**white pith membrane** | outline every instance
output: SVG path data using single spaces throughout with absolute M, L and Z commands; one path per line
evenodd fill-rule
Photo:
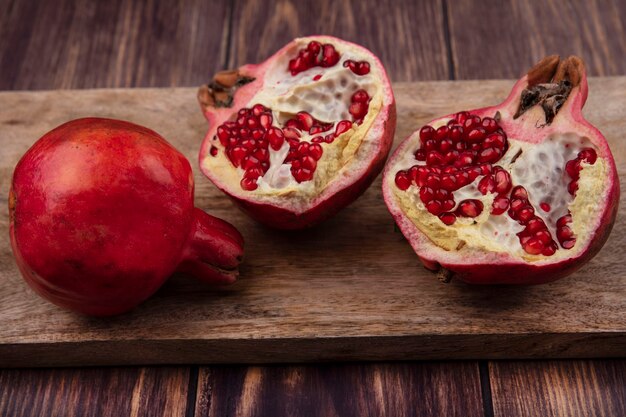
M 286 140 L 278 151 L 269 146 L 270 168 L 256 180 L 258 188 L 249 191 L 240 189 L 240 183 L 245 171 L 240 167 L 235 167 L 225 153 L 225 148 L 216 137 L 212 138 L 211 145 L 218 149 L 216 156 L 208 155 L 202 161 L 203 166 L 237 189 L 237 194 L 251 197 L 260 202 L 275 202 L 277 197 L 289 200 L 290 206 L 297 210 L 303 208 L 335 178 L 347 177 L 351 171 L 357 170 L 370 162 L 365 157 L 373 154 L 379 135 L 367 135 L 383 105 L 383 91 L 382 80 L 384 75 L 372 56 L 364 51 L 339 42 L 331 42 L 340 56 L 339 62 L 330 68 L 314 67 L 292 76 L 288 68 L 289 61 L 297 55 L 299 50 L 306 47 L 311 40 L 327 43 L 324 38 L 302 38 L 296 40 L 292 47 L 272 63 L 265 71 L 263 85 L 248 102 L 232 109 L 235 118 L 240 107 L 251 108 L 256 104 L 260 104 L 271 110 L 273 120 L 272 125 L 282 129 L 287 120 L 294 118 L 299 111 L 306 111 L 319 122 L 334 124 L 330 130 L 322 133 L 312 134 L 303 130 L 298 141 L 310 143 L 314 137 L 327 135 L 334 132 L 338 121 L 347 120 L 352 121 L 352 128 L 335 138 L 332 143 L 320 143 L 323 153 L 317 164 L 312 180 L 298 183 L 291 173 L 291 164 L 283 162 L 289 151 L 289 144 Z M 369 97 L 368 111 L 361 124 L 355 123 L 349 109 L 352 95 L 359 90 L 365 90 Z M 370 64 L 370 73 L 363 75 L 358 75 L 342 65 L 346 60 L 365 61 Z
M 598 149 L 589 139 L 574 132 L 554 133 L 549 135 L 539 143 L 531 143 L 508 136 L 508 149 L 501 159 L 491 165 L 501 167 L 510 173 L 513 187 L 521 184 L 528 193 L 529 201 L 535 209 L 535 214 L 543 220 L 559 249 L 551 256 L 529 254 L 522 247 L 518 235 L 525 227 L 509 216 L 507 211 L 498 215 L 490 214 L 495 193 L 482 194 L 476 187 L 484 175 L 478 176 L 473 182 L 453 192 L 455 207 L 449 211 L 454 211 L 463 200 L 472 199 L 482 201 L 484 209 L 476 218 L 458 217 L 452 225 L 446 225 L 436 216 L 428 212 L 420 198 L 418 186 L 413 183 L 406 191 L 399 189 L 394 182 L 395 173 L 418 165 L 426 165 L 425 161 L 417 161 L 413 155 L 420 146 L 419 132 L 410 140 L 413 146 L 408 148 L 403 157 L 390 169 L 393 174 L 386 178 L 400 207 L 409 220 L 436 245 L 445 250 L 454 251 L 460 256 L 474 256 L 478 252 L 500 252 L 528 262 L 552 261 L 573 256 L 582 248 L 586 248 L 595 226 L 595 221 L 601 214 L 603 207 L 596 202 L 606 192 L 608 165 L 600 156 L 593 165 L 582 162 L 577 191 L 573 197 L 568 191 L 568 184 L 572 180 L 565 171 L 566 162 L 575 159 L 582 148 Z M 556 221 L 567 214 L 569 209 L 573 220 L 569 225 L 577 240 L 571 249 L 563 249 L 556 238 Z M 451 119 L 445 118 L 430 124 L 435 129 L 446 124 Z M 539 207 L 542 202 L 550 206 L 548 213 Z

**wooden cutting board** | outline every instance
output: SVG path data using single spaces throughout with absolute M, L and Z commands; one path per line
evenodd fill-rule
M 625 217 L 622 208 L 611 237 L 600 254 L 575 275 L 548 285 L 529 287 L 472 287 L 456 281 L 444 285 L 423 268 L 392 220 L 381 198 L 380 179 L 355 203 L 316 229 L 289 233 L 266 229 L 239 212 L 197 169 L 197 151 L 207 126 L 195 100 L 195 88 L 178 88 L 0 93 L 0 174 L 1 194 L 5 208 L 13 168 L 22 154 L 43 133 L 68 120 L 89 115 L 126 119 L 152 128 L 164 135 L 192 161 L 196 174 L 196 205 L 235 224 L 246 238 L 246 254 L 239 282 L 230 287 L 215 289 L 183 276 L 174 276 L 156 295 L 129 314 L 109 319 L 86 318 L 60 309 L 37 297 L 20 278 L 9 246 L 7 209 L 2 210 L 0 228 L 0 363 L 1 367 L 181 363 L 251 363 L 347 360 L 375 360 L 626 356 L 626 266 L 623 262 L 626 243 Z M 500 102 L 512 87 L 512 81 L 396 83 L 398 118 L 396 142 L 435 116 Z M 591 79 L 586 116 L 605 133 L 615 155 L 623 183 L 626 166 L 626 77 Z

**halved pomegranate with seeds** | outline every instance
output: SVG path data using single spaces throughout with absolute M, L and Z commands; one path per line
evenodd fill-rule
M 381 62 L 366 48 L 332 37 L 316 36 L 294 40 L 260 65 L 244 65 L 237 70 L 218 73 L 212 82 L 200 88 L 198 98 L 210 127 L 200 151 L 200 166 L 205 175 L 254 218 L 268 225 L 283 229 L 297 229 L 310 226 L 331 216 L 361 195 L 382 169 L 391 147 L 395 126 L 395 102 L 389 81 Z
M 550 56 L 541 61 L 516 83 L 508 98 L 498 106 L 460 112 L 434 120 L 410 136 L 398 147 L 387 166 L 383 183 L 384 198 L 392 215 L 426 267 L 439 272 L 442 279 L 447 280 L 454 274 L 466 282 L 521 284 L 549 282 L 573 272 L 596 254 L 608 238 L 616 215 L 619 198 L 618 176 L 612 154 L 603 135 L 585 120 L 581 113 L 588 91 L 584 64 L 578 56 L 562 60 L 557 56 Z

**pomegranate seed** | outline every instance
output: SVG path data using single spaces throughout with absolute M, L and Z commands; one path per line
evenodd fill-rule
M 459 203 L 459 207 L 457 208 L 457 212 L 461 215 L 465 217 L 469 217 L 474 218 L 481 214 L 483 209 L 483 205 L 481 201 L 471 199 L 473 200 L 465 200 Z
M 439 200 L 443 202 L 443 201 L 447 200 L 450 193 L 449 191 L 442 188 L 435 190 L 435 199 Z
M 286 127 L 283 129 L 283 133 L 285 137 L 285 138 L 294 139 L 298 139 L 300 138 L 300 134 L 298 130 L 292 127 Z
M 263 129 L 259 128 L 254 128 L 251 132 L 252 139 L 259 140 L 264 136 L 265 133 Z
M 436 131 L 434 137 L 437 141 L 440 141 L 446 138 L 448 138 L 447 137 L 449 133 L 449 128 L 446 126 L 440 126 Z
M 299 154 L 302 155 L 307 155 L 308 153 L 309 143 L 305 142 L 302 142 L 298 144 L 296 149 Z
M 441 178 L 441 187 L 442 187 L 447 190 L 452 191 L 456 190 L 457 188 L 457 179 L 455 175 L 451 174 L 443 174 Z
M 567 162 L 566 165 L 565 169 L 569 176 L 574 179 L 578 179 L 579 177 L 579 172 L 581 171 L 580 160 L 576 159 Z
M 426 159 L 426 155 L 424 150 L 422 149 L 418 149 L 415 153 L 414 155 L 416 160 L 421 161 L 425 161 Z
M 303 111 L 298 113 L 297 112 L 296 117 L 299 121 L 301 126 L 302 126 L 302 130 L 304 130 L 308 131 L 313 126 L 314 120 L 312 116 L 308 113 Z
M 309 170 L 304 168 L 299 168 L 301 169 L 292 170 L 292 174 L 295 179 L 299 183 L 311 180 L 313 177 L 313 172 Z
M 539 231 L 534 236 L 544 244 L 546 244 L 552 241 L 552 238 L 549 231 L 544 229 Z
M 541 204 L 540 202 L 540 208 L 545 212 L 549 212 L 551 210 L 551 206 L 547 203 L 546 202 L 542 202 Z
M 454 150 L 452 150 L 445 154 L 444 159 L 444 164 L 452 164 L 458 159 L 459 153 L 458 151 Z
M 480 192 L 484 195 L 485 195 L 495 190 L 496 184 L 493 178 L 494 177 L 490 175 L 482 178 L 479 182 L 477 187 Z
M 481 127 L 476 127 L 469 131 L 467 135 L 467 141 L 471 143 L 476 143 L 482 141 L 485 137 L 485 130 Z
M 569 226 L 565 225 L 557 229 L 557 238 L 560 242 L 561 241 L 567 240 L 573 237 L 573 232 Z
M 435 198 L 434 192 L 432 188 L 428 187 L 421 187 L 419 191 L 420 198 L 423 203 L 427 203 Z
M 442 153 L 446 153 L 452 149 L 453 149 L 454 144 L 451 139 L 447 138 L 444 138 L 439 144 L 439 149 Z
M 210 151 L 210 155 L 215 157 L 216 155 L 217 157 L 218 152 L 218 148 L 214 147 L 216 146 L 211 146 Z
M 534 217 L 536 218 L 531 219 L 526 225 L 525 231 L 532 234 L 537 233 L 538 231 L 546 229 L 546 228 L 545 224 L 541 218 L 538 217 Z
M 258 117 L 263 113 L 267 111 L 267 110 L 264 106 L 260 104 L 257 104 L 252 107 L 252 114 L 257 117 Z
M 563 216 L 557 220 L 557 227 L 562 227 L 571 222 L 572 220 L 571 214 L 567 213 L 569 214 Z
M 473 182 L 476 178 L 482 174 L 482 171 L 480 167 L 477 167 L 476 166 L 472 167 L 466 168 L 469 178 L 469 182 Z
M 418 182 L 419 174 L 419 167 L 417 166 L 412 166 L 408 171 L 408 175 L 411 180 L 412 181 L 416 183 Z
M 515 186 L 517 187 L 514 187 L 511 193 L 511 198 L 513 198 L 522 200 L 526 200 L 528 199 L 528 195 L 524 187 L 520 186 Z
M 427 125 L 421 128 L 419 133 L 420 139 L 421 142 L 424 143 L 428 140 L 433 138 L 435 131 L 431 126 Z
M 544 247 L 544 250 L 542 251 L 542 255 L 547 256 L 551 256 L 556 252 L 557 248 L 556 242 L 552 241 Z
M 505 170 L 499 167 L 496 167 L 495 171 L 495 191 L 499 194 L 503 194 L 507 192 L 511 189 L 512 184 L 511 183 L 511 178 L 509 173 Z
M 486 162 L 491 163 L 493 163 L 499 160 L 502 154 L 501 150 L 497 148 L 486 148 L 488 149 L 483 149 L 480 153 L 478 157 L 478 161 L 482 163 Z
M 353 116 L 354 120 L 361 119 L 366 115 L 368 110 L 368 106 L 366 103 L 360 102 L 352 102 L 349 107 L 349 113 Z
M 440 176 L 434 173 L 429 173 L 426 177 L 426 185 L 434 189 L 438 188 L 440 185 Z
M 257 189 L 258 185 L 257 184 L 256 179 L 243 177 L 240 183 L 241 187 L 245 190 L 250 191 Z
M 578 189 L 578 183 L 575 181 L 573 181 L 568 184 L 568 191 L 571 195 L 575 195 L 575 194 Z
M 442 210 L 444 211 L 448 211 L 455 207 L 455 201 L 452 199 L 447 199 L 442 202 Z
M 429 175 L 429 171 L 428 168 L 424 167 L 418 167 L 417 171 L 418 173 L 418 177 L 416 181 L 418 186 L 423 186 L 426 184 L 428 175 Z
M 284 135 L 282 130 L 276 127 L 271 127 L 268 131 L 267 135 L 271 148 L 275 150 L 279 150 L 283 146 L 284 140 Z
M 484 117 L 481 124 L 482 127 L 487 133 L 491 133 L 498 129 L 499 127 L 495 119 L 494 119 L 490 117 Z
M 307 46 L 307 50 L 311 52 L 311 53 L 315 55 L 319 53 L 321 49 L 321 45 L 319 42 L 315 41 L 311 41 Z
M 531 219 L 534 217 L 534 209 L 531 205 L 526 205 L 522 208 L 521 208 L 517 214 L 517 219 L 521 224 L 525 224 Z
M 441 155 L 436 151 L 429 151 L 426 156 L 426 161 L 427 165 L 434 166 L 443 164 L 443 159 Z
M 457 189 L 469 184 L 471 182 L 469 174 L 466 172 L 459 172 L 455 174 L 455 178 L 457 183 Z
M 223 126 L 219 126 L 217 129 L 217 136 L 220 142 L 223 146 L 227 146 L 228 142 L 227 142 L 230 136 L 230 132 Z
M 253 153 L 254 157 L 258 159 L 260 161 L 268 161 L 270 156 L 268 150 L 263 148 L 259 148 Z
M 466 111 L 463 111 L 456 114 L 455 114 L 454 118 L 459 124 L 463 124 L 465 121 L 470 115 L 470 113 Z
M 251 168 L 247 170 L 246 170 L 244 174 L 244 178 L 256 179 L 264 174 L 263 169 L 261 168 Z
M 442 206 L 440 201 L 438 200 L 432 200 L 425 204 L 426 208 L 431 214 L 435 215 L 439 215 L 442 211 Z
M 509 199 L 505 196 L 497 196 L 494 200 L 492 204 L 492 209 L 491 213 L 495 215 L 499 215 L 503 213 L 508 210 L 509 206 Z
M 308 154 L 311 156 L 316 160 L 319 160 L 323 154 L 323 150 L 321 146 L 318 144 L 314 144 L 309 145 Z
M 457 159 L 454 163 L 454 166 L 458 167 L 462 167 L 470 165 L 473 163 L 474 154 L 470 152 L 466 151 L 462 151 L 464 152 L 460 153 Z
M 514 199 L 513 199 L 510 204 L 512 212 L 516 212 L 519 210 L 525 205 L 524 200 Z
M 304 156 L 301 160 L 301 164 L 302 168 L 308 170 L 312 172 L 314 172 L 317 166 L 317 163 L 315 159 L 311 156 Z
M 459 142 L 463 137 L 464 131 L 463 127 L 454 125 L 450 128 L 450 132 L 449 137 L 453 142 Z
M 352 122 L 351 122 L 347 120 L 341 120 L 337 125 L 335 131 L 335 135 L 338 136 L 348 131 L 352 126 Z
M 249 139 L 245 139 L 241 141 L 241 145 L 245 148 L 250 151 L 254 149 L 257 145 L 257 141 L 251 138 Z
M 492 133 L 486 137 L 482 144 L 483 149 L 491 148 L 495 148 L 502 149 L 505 147 L 506 141 L 505 137 L 499 133 Z
M 312 138 L 311 142 L 314 143 L 320 143 L 324 141 L 323 137 L 322 136 L 319 136 Z
M 230 150 L 230 153 L 229 158 L 235 167 L 239 167 L 247 152 L 245 148 L 240 146 L 236 146 Z
M 313 81 L 317 81 L 321 79 L 322 78 L 322 74 L 318 74 L 313 77 Z
M 438 217 L 443 223 L 447 225 L 452 225 L 455 221 L 456 219 L 456 215 L 453 213 L 441 213 Z
M 396 174 L 395 178 L 395 182 L 397 187 L 401 190 L 406 190 L 410 187 L 411 183 L 411 181 L 405 171 L 400 171 Z
M 561 246 L 565 249 L 570 249 L 574 247 L 576 241 L 575 237 L 574 239 L 564 240 L 566 241 L 561 242 Z
M 480 164 L 481 173 L 482 175 L 486 175 L 491 174 L 492 170 L 492 165 L 488 164 L 482 164 L 481 166 Z
M 585 148 L 580 151 L 578 155 L 578 159 L 582 160 L 591 165 L 592 165 L 596 162 L 597 158 L 597 154 L 594 149 L 589 148 Z
M 249 156 L 244 157 L 242 166 L 244 170 L 249 170 L 247 169 L 255 168 L 260 166 L 260 161 L 255 157 L 251 155 L 247 155 Z
M 538 239 L 534 237 L 528 240 L 523 246 L 524 250 L 528 253 L 533 255 L 537 255 L 541 254 L 544 248 L 544 244 Z
M 430 139 L 425 142 L 424 147 L 425 151 L 428 151 L 437 150 L 437 143 L 435 139 Z
M 239 129 L 238 133 L 240 138 L 248 138 L 250 135 L 250 131 L 249 129 L 244 127 L 244 128 Z
M 335 65 L 339 60 L 339 55 L 335 49 L 331 44 L 323 44 L 323 57 L 321 65 L 323 67 L 331 67 Z

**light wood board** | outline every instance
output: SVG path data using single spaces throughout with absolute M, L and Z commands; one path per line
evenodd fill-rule
M 599 357 L 626 356 L 626 268 L 623 255 L 626 239 L 622 209 L 611 237 L 599 255 L 577 273 L 555 283 L 531 287 L 475 287 L 456 281 L 444 285 L 423 268 L 388 213 L 381 197 L 380 179 L 355 203 L 316 229 L 292 233 L 279 232 L 260 226 L 238 211 L 197 169 L 197 151 L 207 127 L 195 101 L 195 88 L 163 89 L 78 90 L 0 93 L 0 191 L 5 208 L 13 168 L 22 154 L 45 132 L 70 119 L 87 116 L 113 117 L 129 120 L 157 130 L 191 159 L 196 175 L 196 205 L 237 225 L 246 239 L 246 253 L 239 282 L 230 287 L 212 288 L 183 276 L 174 276 L 156 295 L 129 314 L 107 319 L 86 318 L 60 309 L 36 296 L 20 278 L 9 246 L 7 209 L 0 216 L 0 367 L 116 364 L 309 362 L 339 360 L 385 360 L 462 358 Z M 512 81 L 471 81 L 407 83 L 394 84 L 398 111 L 396 143 L 424 123 L 438 115 L 500 102 L 512 87 Z M 626 77 L 590 79 L 590 94 L 585 114 L 604 133 L 611 145 L 623 180 L 626 167 Z

